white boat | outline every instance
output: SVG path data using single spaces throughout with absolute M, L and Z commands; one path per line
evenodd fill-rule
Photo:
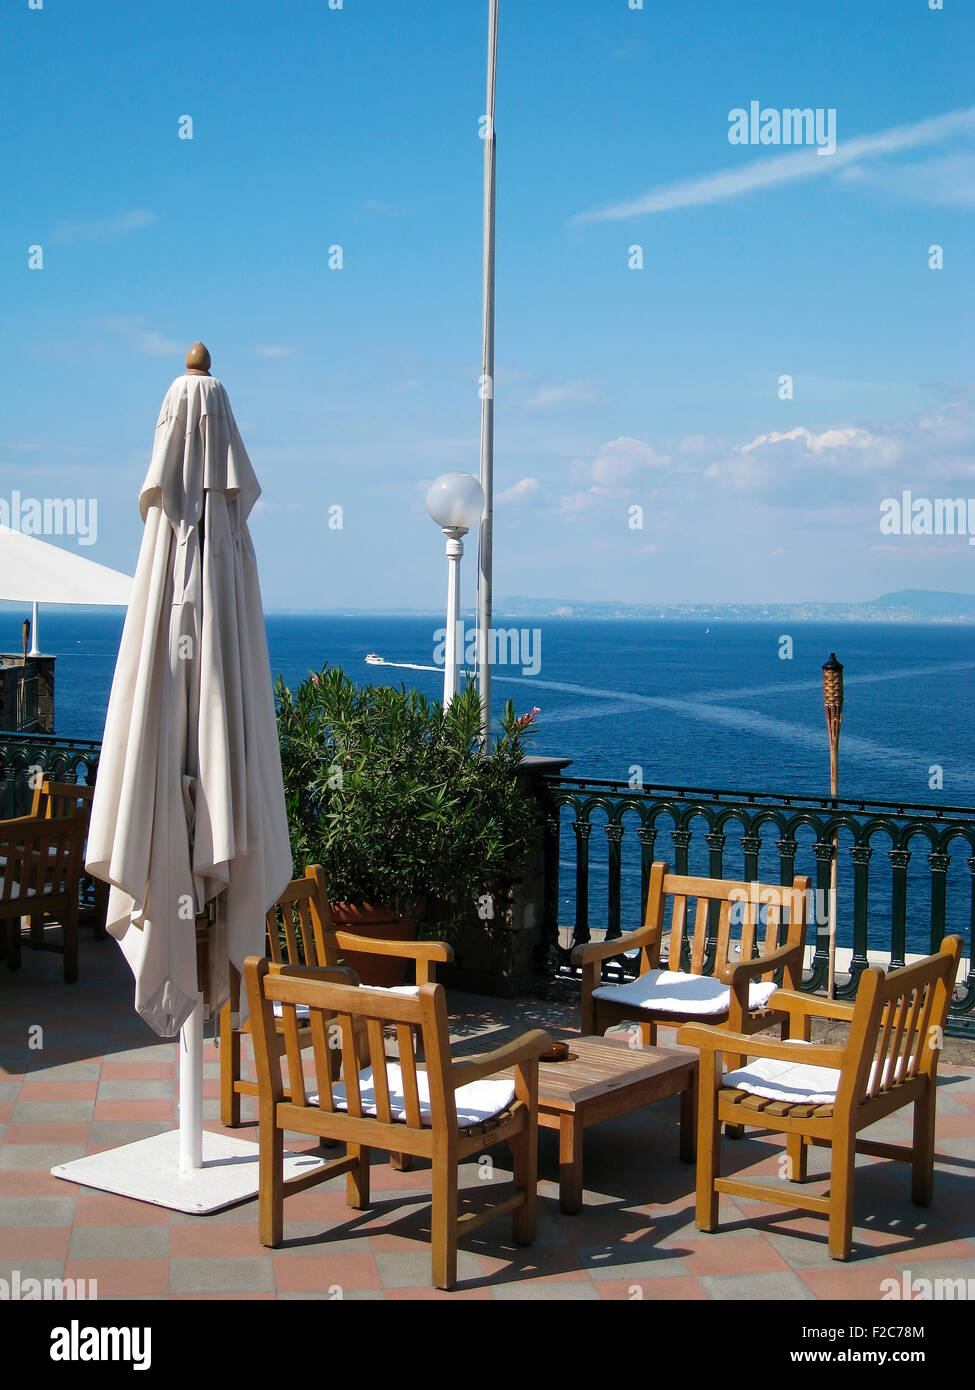
M 384 658 L 375 653 L 368 653 L 364 659 L 366 664 L 370 664 L 374 665 L 385 664 Z

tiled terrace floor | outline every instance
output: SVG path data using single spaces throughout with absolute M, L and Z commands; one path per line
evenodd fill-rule
M 958 1066 L 941 1068 L 935 1201 L 926 1211 L 910 1205 L 907 1166 L 862 1158 L 858 1172 L 853 1261 L 844 1265 L 828 1258 L 825 1220 L 782 1206 L 722 1198 L 722 1231 L 708 1236 L 697 1231 L 693 1219 L 694 1171 L 678 1160 L 676 1099 L 586 1132 L 584 1210 L 573 1217 L 558 1212 L 556 1135 L 542 1132 L 540 1154 L 542 1181 L 537 1242 L 527 1250 L 513 1246 L 506 1218 L 484 1228 L 462 1245 L 457 1291 L 434 1295 L 429 1286 L 428 1168 L 399 1174 L 378 1154 L 373 1166 L 373 1207 L 359 1214 L 345 1207 L 343 1178 L 288 1200 L 284 1246 L 271 1252 L 258 1243 L 256 1201 L 210 1217 L 189 1217 L 53 1179 L 50 1166 L 169 1129 L 176 1123 L 176 1046 L 157 1039 L 132 1011 L 131 977 L 113 941 L 94 943 L 84 932 L 79 983 L 62 984 L 59 956 L 24 951 L 23 969 L 13 976 L 0 963 L 0 1277 L 96 1279 L 100 1299 L 294 1298 L 449 1299 L 878 1299 L 884 1278 L 975 1277 L 975 1074 Z M 577 1019 L 561 1006 L 525 998 L 510 1004 L 458 994 L 450 998 L 454 1034 L 462 1051 L 485 1051 L 530 1026 L 541 1025 L 557 1036 L 572 1036 Z M 774 1176 L 781 1144 L 774 1136 L 754 1132 L 745 1141 L 725 1144 L 727 1169 Z M 205 1125 L 219 1132 L 218 1052 L 206 1044 Z M 876 1128 L 908 1137 L 909 1110 Z M 484 1192 L 475 1164 L 462 1172 L 462 1185 Z M 826 1173 L 827 1151 L 812 1150 L 810 1173 Z M 499 1149 L 498 1180 L 504 1180 L 505 1151 Z M 257 1138 L 250 1121 L 235 1134 Z

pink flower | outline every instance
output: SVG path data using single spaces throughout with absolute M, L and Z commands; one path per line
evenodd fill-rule
M 316 675 L 312 675 L 311 679 L 313 684 L 317 686 L 319 683 L 319 677 Z

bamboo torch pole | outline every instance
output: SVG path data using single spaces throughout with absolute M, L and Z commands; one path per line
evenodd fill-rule
M 823 666 L 823 679 L 824 701 L 830 753 L 830 796 L 836 798 L 838 794 L 838 756 L 844 699 L 843 666 L 838 661 L 834 652 Z M 828 998 L 835 998 L 835 961 L 837 918 L 837 874 L 838 834 L 834 833 L 830 888 L 828 967 Z
M 26 702 L 27 665 L 31 626 L 30 621 L 25 619 L 23 624 L 22 633 L 23 656 L 22 671 L 20 682 L 20 707 L 14 717 L 19 730 L 25 720 Z

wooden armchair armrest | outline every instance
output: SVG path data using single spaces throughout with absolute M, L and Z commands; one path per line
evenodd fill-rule
M 733 988 L 738 984 L 757 976 L 786 965 L 796 960 L 801 961 L 803 948 L 799 943 L 780 947 L 753 959 L 746 959 L 735 964 L 729 963 L 722 967 L 719 973 L 719 978 L 723 983 L 730 984 Z
M 704 1051 L 768 1058 L 774 1060 L 791 1061 L 840 1069 L 847 1048 L 833 1045 L 819 1045 L 775 1040 L 765 1035 L 749 1035 L 733 1032 L 710 1025 L 684 1024 L 678 1031 L 676 1039 L 679 1045 L 695 1046 Z
M 341 930 L 331 932 L 338 950 L 351 951 L 429 962 L 450 963 L 454 957 L 454 949 L 445 941 L 405 942 L 365 937 Z
M 548 1033 L 540 1029 L 535 1029 L 523 1034 L 518 1038 L 486 1054 L 455 1062 L 452 1069 L 452 1082 L 454 1089 L 505 1070 L 525 1061 L 535 1060 L 552 1045 L 552 1039 Z
M 767 1007 L 783 1012 L 835 1019 L 839 1021 L 852 1021 L 855 1007 L 854 1002 L 843 1002 L 803 993 L 778 988 L 770 998 Z
M 590 965 L 618 955 L 649 946 L 660 933 L 660 928 L 656 926 L 646 927 L 623 933 L 620 937 L 616 937 L 597 943 L 584 943 L 574 948 L 571 954 L 571 965 L 576 966 Z
M 325 967 L 269 963 L 269 975 L 277 975 L 294 976 L 329 983 L 359 986 L 359 978 L 355 971 L 347 967 Z

